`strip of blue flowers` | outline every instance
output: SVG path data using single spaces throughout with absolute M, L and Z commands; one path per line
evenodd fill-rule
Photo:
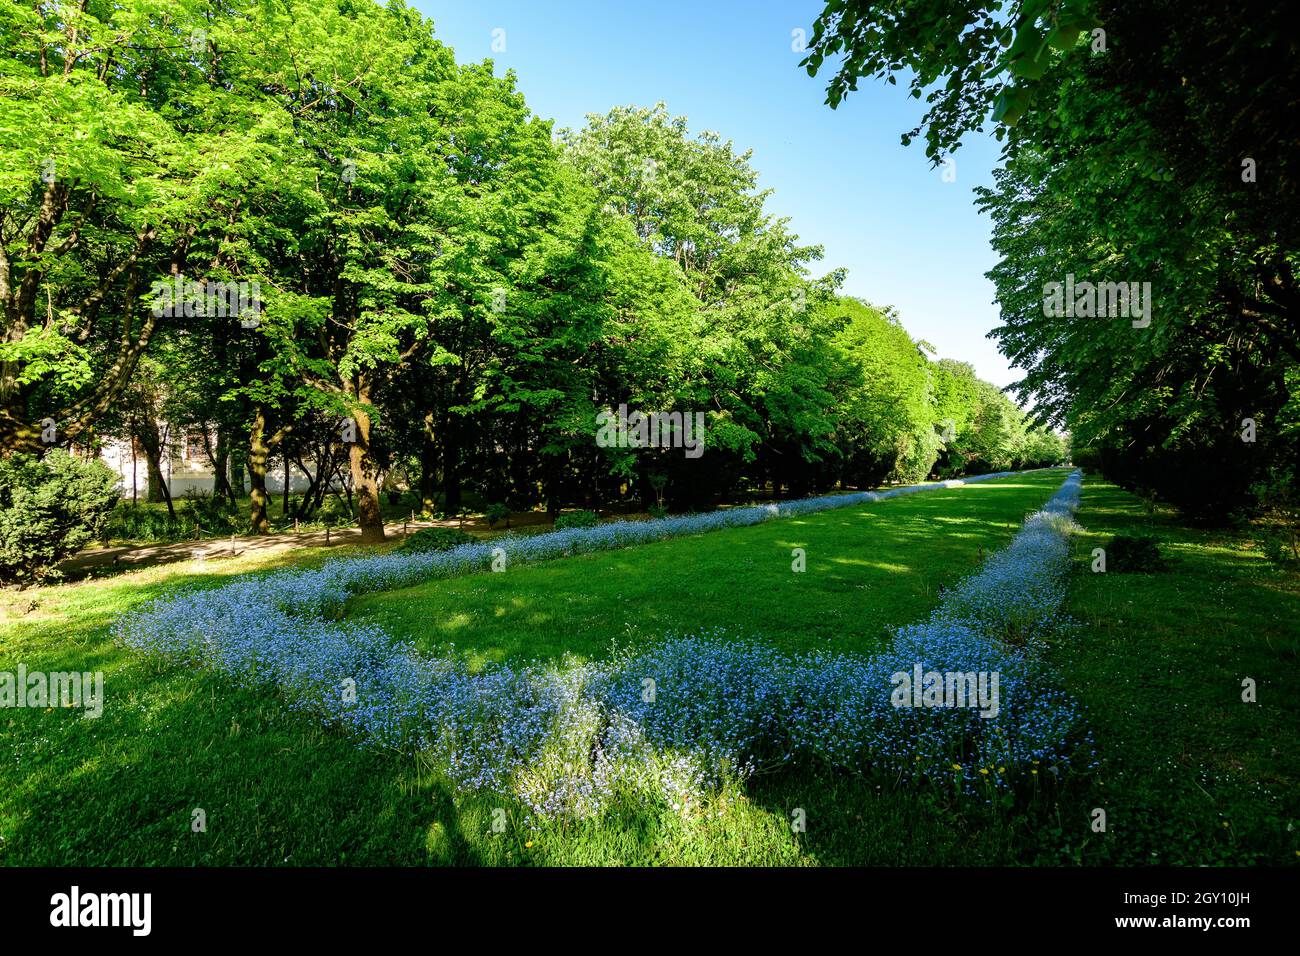
M 509 664 L 471 674 L 457 656 L 429 657 L 371 625 L 337 619 L 351 596 L 489 569 L 495 555 L 509 566 L 805 514 L 959 484 L 943 481 L 883 492 L 839 495 L 646 522 L 621 522 L 465 546 L 438 554 L 391 554 L 334 561 L 320 568 L 245 577 L 213 590 L 181 592 L 116 621 L 116 638 L 129 647 L 218 670 L 245 684 L 280 687 L 293 709 L 324 717 L 372 745 L 418 751 L 462 789 L 512 795 L 543 817 L 594 815 L 619 796 L 657 799 L 680 808 L 758 770 L 811 764 L 858 772 L 881 770 L 904 780 L 941 780 L 986 798 L 1024 773 L 1060 773 L 1093 760 L 1079 706 L 1055 688 L 1037 649 L 1059 627 L 1080 478 L 1076 471 L 1002 551 L 944 595 L 929 620 L 900 629 L 890 650 L 871 658 L 823 653 L 796 658 L 715 632 L 675 638 L 604 661 Z M 919 664 L 927 671 L 997 672 L 1000 680 L 998 714 L 990 719 L 974 709 L 895 707 L 893 676 Z

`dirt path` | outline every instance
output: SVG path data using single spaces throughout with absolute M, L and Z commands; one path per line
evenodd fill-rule
M 301 547 L 328 547 L 361 544 L 360 528 L 346 527 L 328 532 L 282 532 L 259 536 L 246 535 L 154 544 L 109 546 L 86 549 L 61 563 L 59 569 L 66 580 L 77 580 L 100 570 L 122 570 L 190 560 L 220 560 L 252 553 L 271 552 Z M 486 538 L 511 530 L 542 525 L 551 526 L 551 520 L 544 511 L 512 513 L 508 530 L 503 524 L 490 529 L 484 517 L 467 517 L 462 523 L 458 518 L 390 522 L 385 525 L 385 533 L 389 540 L 401 541 L 405 535 L 421 529 L 434 527 L 455 528 Z M 608 520 L 650 517 L 642 512 L 610 514 Z M 744 506 L 725 503 L 722 508 Z
M 216 560 L 254 553 L 270 552 L 301 547 L 327 547 L 361 544 L 360 528 L 347 527 L 325 532 L 281 533 L 257 536 L 243 536 L 141 545 L 111 546 L 87 549 L 64 561 L 59 568 L 66 580 L 75 580 L 102 569 L 118 570 L 191 560 Z M 441 520 L 399 521 L 385 524 L 385 535 L 391 540 L 401 541 L 405 534 L 432 527 L 462 528 L 467 532 L 487 535 L 505 528 L 489 529 L 483 518 L 466 519 L 463 524 L 454 518 Z M 547 517 L 539 513 L 512 516 L 511 527 L 515 528 L 538 524 L 549 524 Z

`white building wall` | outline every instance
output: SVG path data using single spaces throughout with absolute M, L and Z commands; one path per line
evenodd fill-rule
M 170 456 L 165 456 L 161 464 L 164 476 L 173 499 L 183 498 L 187 495 L 212 495 L 215 490 L 215 473 L 206 456 L 187 458 L 183 440 Z M 142 502 L 147 499 L 149 488 L 147 459 L 142 455 L 137 455 L 133 464 L 130 441 L 114 439 L 103 443 L 99 457 L 121 477 L 120 492 L 123 498 L 130 499 L 134 492 Z M 267 489 L 269 494 L 283 494 L 286 467 L 281 462 L 272 464 L 267 476 Z M 291 494 L 305 493 L 311 485 L 308 479 L 295 465 L 289 468 L 289 490 Z M 246 469 L 241 469 L 243 493 L 247 494 L 252 488 Z M 305 466 L 314 471 L 316 464 L 308 459 Z M 336 479 L 331 490 L 344 490 Z

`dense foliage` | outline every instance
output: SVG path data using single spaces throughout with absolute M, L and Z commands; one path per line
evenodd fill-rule
M 422 529 L 411 534 L 401 545 L 401 549 L 410 552 L 436 552 L 449 551 L 462 545 L 475 543 L 477 539 L 473 536 L 458 529 L 438 527 Z
M 251 529 L 268 531 L 268 470 L 302 473 L 311 485 L 295 504 L 298 518 L 321 508 L 332 480 L 347 483 L 365 535 L 383 537 L 380 494 L 405 485 L 418 491 L 427 510 L 459 514 L 466 494 L 517 508 L 629 500 L 659 508 L 696 509 L 764 487 L 779 495 L 1059 462 L 1066 452 L 1057 434 L 1029 428 L 1016 406 L 965 366 L 923 355 L 892 312 L 839 296 L 843 272 L 812 273 L 820 254 L 771 213 L 748 156 L 713 132 L 695 134 L 662 106 L 618 108 L 564 132 L 530 113 L 510 74 L 497 78 L 489 64 L 458 64 L 424 18 L 399 3 L 89 2 L 82 5 L 6 6 L 0 16 L 0 279 L 0 454 L 126 438 L 147 458 L 151 497 L 169 503 L 162 460 L 182 440 L 199 445 L 218 471 L 216 494 L 233 504 L 248 475 Z M 702 422 L 699 455 L 680 447 L 598 444 L 596 416 L 619 407 Z
M 37 584 L 52 573 L 59 561 L 98 538 L 118 498 L 118 477 L 102 462 L 78 460 L 59 450 L 39 458 L 28 455 L 0 456 L 0 584 Z
M 928 106 L 920 124 L 903 138 L 922 136 L 935 163 L 991 119 L 1006 151 L 993 188 L 981 191 L 980 203 L 992 218 L 999 262 L 993 271 L 1003 323 L 994 333 L 1003 352 L 1027 372 L 1017 390 L 1046 420 L 1070 429 L 1076 446 L 1091 446 L 1096 463 L 1126 486 L 1154 490 L 1198 518 L 1221 519 L 1249 500 L 1252 485 L 1273 487 L 1300 462 L 1300 287 L 1295 276 L 1300 249 L 1300 117 L 1292 103 L 1300 71 L 1300 43 L 1286 6 L 1259 0 L 1230 4 L 1206 0 L 1000 0 L 957 5 L 944 0 L 831 0 L 818 21 L 806 65 L 814 73 L 835 60 L 827 101 L 834 107 L 864 77 L 910 77 L 910 93 Z M 1142 317 L 1085 311 L 1053 314 L 1044 306 L 1049 284 L 1148 283 Z

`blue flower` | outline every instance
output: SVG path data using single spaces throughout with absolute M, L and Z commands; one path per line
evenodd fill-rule
M 890 650 L 873 657 L 821 654 L 797 658 L 717 632 L 680 637 L 605 661 L 507 664 L 471 674 L 456 656 L 428 657 L 377 627 L 339 619 L 350 597 L 490 568 L 493 548 L 504 549 L 508 563 L 537 561 L 771 520 L 773 505 L 641 522 L 625 521 L 422 554 L 397 553 L 335 561 L 320 568 L 241 578 L 213 590 L 181 592 L 116 621 L 116 638 L 129 647 L 218 670 L 245 684 L 279 687 L 295 710 L 316 714 L 375 746 L 421 752 L 462 789 L 512 794 L 542 817 L 595 815 L 618 793 L 653 797 L 680 809 L 759 770 L 816 765 L 856 772 L 884 771 L 903 779 L 952 781 L 969 793 L 1010 786 L 1016 770 L 1042 765 L 1055 770 L 1094 763 L 1080 707 L 1054 687 L 1037 651 L 1046 638 L 1068 624 L 1061 616 L 1081 477 L 1076 471 L 1003 550 L 946 593 L 927 621 L 899 629 Z M 893 676 L 918 665 L 936 672 L 997 673 L 999 704 L 995 717 L 967 708 L 895 707 Z M 826 496 L 774 506 L 777 516 L 802 514 L 946 486 L 942 481 L 884 492 Z

